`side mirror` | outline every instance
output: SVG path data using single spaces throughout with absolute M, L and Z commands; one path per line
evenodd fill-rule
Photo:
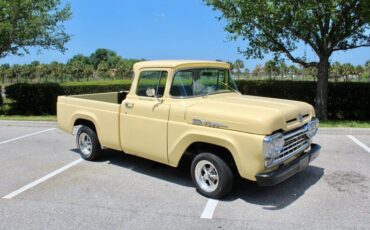
M 146 91 L 146 95 L 149 97 L 155 97 L 156 96 L 156 92 L 154 88 L 147 88 Z

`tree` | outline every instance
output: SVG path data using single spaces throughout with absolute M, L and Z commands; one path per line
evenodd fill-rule
M 350 63 L 345 63 L 345 65 L 344 63 L 342 67 L 343 69 L 343 73 L 345 77 L 345 81 L 347 82 L 349 78 L 349 77 L 353 75 L 355 71 L 353 70 L 355 70 L 353 65 Z
M 271 52 L 276 56 L 284 55 L 292 61 L 299 64 L 305 68 L 312 67 L 318 69 L 317 74 L 317 82 L 315 106 L 318 117 L 325 120 L 327 115 L 328 75 L 329 63 L 329 59 L 334 52 L 353 49 L 360 47 L 370 46 L 369 22 L 370 16 L 370 1 L 366 0 L 308 0 L 304 1 L 290 0 L 281 1 L 273 0 L 261 0 L 257 1 L 247 0 L 203 0 L 210 6 L 222 13 L 222 18 L 226 19 L 227 23 L 225 28 L 231 35 L 232 39 L 242 39 L 247 41 L 249 46 L 244 50 L 239 50 L 248 58 L 263 58 L 266 53 Z M 297 56 L 295 51 L 300 43 L 305 43 L 315 52 L 318 57 L 318 61 L 310 61 L 303 57 Z
M 358 65 L 356 66 L 354 71 L 357 76 L 357 77 L 359 81 L 364 72 L 364 67 L 362 65 Z
M 274 75 L 278 72 L 278 68 L 277 64 L 275 60 L 270 60 L 265 63 L 264 68 L 265 71 L 268 75 L 271 80 Z
M 330 71 L 330 73 L 333 77 L 335 82 L 337 81 L 337 79 L 343 75 L 342 65 L 337 61 L 334 62 L 334 63 L 330 65 L 329 73 Z
M 250 70 L 247 68 L 245 68 L 244 71 L 246 78 L 248 78 L 250 74 Z
M 111 68 L 115 67 L 118 62 L 122 59 L 121 57 L 117 55 L 117 53 L 111 50 L 107 49 L 100 48 L 90 55 L 90 61 L 93 66 L 95 70 L 97 70 L 99 65 L 101 62 L 105 62 L 108 66 L 110 68 Z
M 98 73 L 99 77 L 103 77 L 103 79 L 107 79 L 106 78 L 109 74 L 109 66 L 107 62 L 105 61 L 101 61 L 103 62 L 100 62 L 97 68 Z
M 280 75 L 282 78 L 286 77 L 288 71 L 288 67 L 284 62 L 280 62 L 279 66 L 279 70 L 278 70 L 280 74 Z
M 63 7 L 60 6 L 60 0 L 14 0 L 8 1 L 0 0 L 0 58 L 3 58 L 9 54 L 18 55 L 29 54 L 29 47 L 35 47 L 39 49 L 55 49 L 63 52 L 66 50 L 65 45 L 70 39 L 70 37 L 65 31 L 65 29 L 62 23 L 68 20 L 71 16 L 71 9 L 68 4 Z
M 363 75 L 364 77 L 369 79 L 370 77 L 370 60 L 368 60 L 365 62 L 364 69 L 364 75 Z
M 2 64 L 0 67 L 0 76 L 2 80 L 2 84 L 5 84 L 5 81 L 8 77 L 9 79 L 10 71 L 10 65 L 8 64 Z
M 234 69 L 237 75 L 237 79 L 240 79 L 241 70 L 244 68 L 244 64 L 242 60 L 239 59 L 235 61 L 234 65 Z
M 294 65 L 290 65 L 288 68 L 288 70 L 292 78 L 293 78 L 297 77 L 300 71 L 300 69 Z
M 50 73 L 51 77 L 54 77 L 54 82 L 57 82 L 59 77 L 61 80 L 62 83 L 63 81 L 63 77 L 64 73 L 63 72 L 64 68 L 63 64 L 56 61 L 54 61 L 49 64 L 50 69 Z
M 256 77 L 260 77 L 260 74 L 263 73 L 263 67 L 262 69 L 261 65 L 257 64 L 253 70 L 252 73 L 252 75 Z

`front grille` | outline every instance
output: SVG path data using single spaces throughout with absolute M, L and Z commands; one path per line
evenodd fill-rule
M 305 133 L 302 133 L 285 140 L 285 144 L 283 149 L 281 153 L 278 158 L 281 158 L 286 156 L 302 148 L 302 146 L 306 146 L 308 144 L 309 140 Z
M 296 130 L 284 134 L 285 143 L 283 149 L 278 157 L 274 159 L 272 164 L 275 165 L 286 160 L 295 155 L 303 151 L 307 148 L 309 147 L 311 140 L 307 137 L 306 132 L 307 130 L 303 128 L 298 128 L 300 129 Z

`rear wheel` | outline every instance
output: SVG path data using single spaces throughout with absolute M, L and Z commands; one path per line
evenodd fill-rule
M 99 142 L 96 134 L 92 129 L 87 126 L 82 125 L 79 129 L 77 133 L 76 140 L 78 149 L 80 150 L 80 154 L 83 159 L 87 160 L 92 161 L 98 158 L 101 154 L 101 146 Z
M 231 169 L 227 163 L 222 159 L 216 155 L 211 153 L 201 153 L 193 159 L 191 167 L 191 173 L 193 182 L 199 192 L 203 195 L 207 197 L 216 199 L 226 195 L 232 190 L 234 183 L 234 176 Z

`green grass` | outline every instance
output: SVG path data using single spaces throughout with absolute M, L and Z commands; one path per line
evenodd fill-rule
M 343 120 L 345 121 L 337 120 L 329 120 L 325 121 L 320 121 L 320 127 L 329 128 L 370 128 L 370 121 L 357 121 Z
M 0 115 L 0 120 L 8 120 L 25 121 L 56 121 L 56 116 L 51 115 L 41 116 L 32 116 L 14 115 Z

